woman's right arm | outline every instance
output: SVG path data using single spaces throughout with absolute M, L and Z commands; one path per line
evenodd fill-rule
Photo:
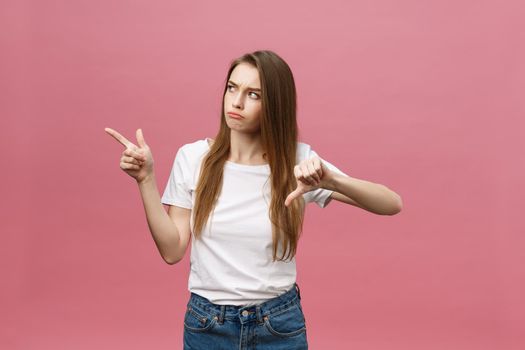
M 105 128 L 105 131 L 126 147 L 122 155 L 120 165 L 121 169 L 136 180 L 139 187 L 147 219 L 148 226 L 160 254 L 166 263 L 170 264 L 174 264 L 182 259 L 186 250 L 190 236 L 190 220 L 191 210 L 171 206 L 168 214 L 163 207 L 157 186 L 153 166 L 153 157 L 150 148 L 145 142 L 141 129 L 137 130 L 138 147 L 128 140 L 118 132 L 110 128 Z
M 168 214 L 162 205 L 154 174 L 153 175 L 138 183 L 146 215 L 149 228 L 159 252 L 166 263 L 170 264 L 174 264 L 180 261 L 184 256 L 189 241 L 190 233 L 190 229 L 189 224 L 190 220 L 191 210 L 174 206 L 170 206 Z

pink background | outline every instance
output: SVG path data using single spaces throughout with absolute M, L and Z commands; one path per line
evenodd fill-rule
M 110 126 L 135 142 L 135 130 L 140 127 L 153 152 L 159 189 L 163 192 L 176 150 L 183 144 L 216 134 L 223 82 L 230 60 L 246 52 L 271 48 L 289 62 L 297 83 L 301 140 L 308 143 L 322 156 L 353 177 L 383 184 L 402 195 L 404 208 L 397 216 L 381 216 L 334 201 L 325 210 L 310 204 L 298 256 L 298 272 L 311 349 L 406 350 L 419 349 L 525 349 L 525 276 L 524 172 L 525 7 L 521 1 L 332 1 L 311 2 L 241 1 L 176 2 L 172 1 L 2 1 L 0 11 L 0 107 L 3 157 L 1 174 L 2 212 L 0 349 L 182 349 L 183 316 L 188 297 L 189 252 L 181 263 L 171 266 L 163 262 L 151 238 L 136 183 L 118 167 L 123 147 L 103 131 Z

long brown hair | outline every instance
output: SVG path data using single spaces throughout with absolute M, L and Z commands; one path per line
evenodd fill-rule
M 270 180 L 271 184 L 271 200 L 269 206 L 269 215 L 272 225 L 273 253 L 273 261 L 276 261 L 279 242 L 283 243 L 281 249 L 282 254 L 279 260 L 291 259 L 295 256 L 298 242 L 302 229 L 305 204 L 302 196 L 296 199 L 287 208 L 284 204 L 286 197 L 296 188 L 297 184 L 293 170 L 296 163 L 296 154 L 298 138 L 298 130 L 296 118 L 296 92 L 294 80 L 291 70 L 285 61 L 274 52 L 267 50 L 258 50 L 244 55 L 232 61 L 225 80 L 221 109 L 221 117 L 220 128 L 208 153 L 203 160 L 196 191 L 196 198 L 194 208 L 194 224 L 193 231 L 197 240 L 201 235 L 201 231 L 213 210 L 222 188 L 223 174 L 224 165 L 229 155 L 230 145 L 230 130 L 225 121 L 224 108 L 224 95 L 227 89 L 227 83 L 234 68 L 241 63 L 247 63 L 257 68 L 261 84 L 262 112 L 260 122 L 261 143 L 271 170 Z

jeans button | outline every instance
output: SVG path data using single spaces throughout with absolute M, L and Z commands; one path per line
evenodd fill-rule
M 243 316 L 248 316 L 249 312 L 247 310 L 243 310 L 242 313 Z

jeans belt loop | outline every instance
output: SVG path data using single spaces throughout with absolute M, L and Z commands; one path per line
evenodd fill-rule
M 261 313 L 261 309 L 260 305 L 256 305 L 256 313 L 257 323 L 259 324 L 263 323 L 262 315 Z
M 298 285 L 296 282 L 295 285 L 297 292 L 298 298 L 301 299 L 299 286 Z
M 219 324 L 223 324 L 224 320 L 225 310 L 225 305 L 221 305 L 220 308 L 219 321 L 218 319 L 219 323 Z

